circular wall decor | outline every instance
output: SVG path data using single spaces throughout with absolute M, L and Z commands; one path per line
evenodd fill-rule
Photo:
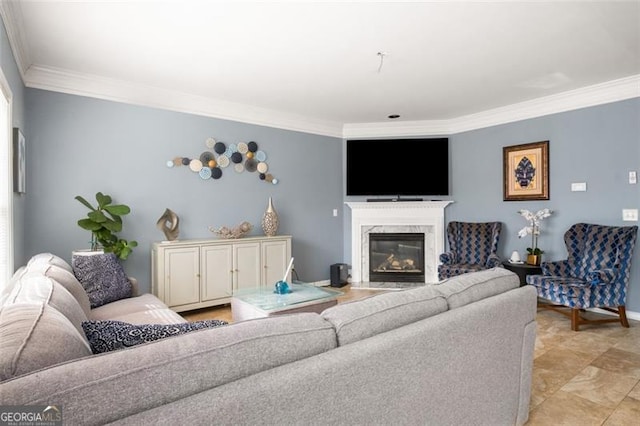
M 231 156 L 231 160 L 232 162 L 237 164 L 242 162 L 242 154 L 241 154 L 238 152 L 234 152 Z
M 228 166 L 229 164 L 229 158 L 225 155 L 220 155 L 217 160 L 218 166 L 223 168 Z
M 222 142 L 216 142 L 214 146 L 214 151 L 219 154 L 223 154 L 226 150 L 226 145 Z
M 184 165 L 189 167 L 191 171 L 198 173 L 202 179 L 220 179 L 223 174 L 222 169 L 232 165 L 236 173 L 243 173 L 245 170 L 249 172 L 258 172 L 259 179 L 275 185 L 278 181 L 268 172 L 270 166 L 266 163 L 267 155 L 263 150 L 258 150 L 258 144 L 254 141 L 233 143 L 227 144 L 212 137 L 205 138 L 205 144 L 211 151 L 207 150 L 200 153 L 198 157 L 194 158 L 186 157 L 176 157 L 172 160 L 169 160 L 165 163 L 168 168 Z
M 206 151 L 202 153 L 201 154 L 199 158 L 200 160 L 203 164 L 208 164 L 210 160 L 212 160 L 214 159 L 214 155 L 212 152 Z
M 212 174 L 212 169 L 208 167 L 203 167 L 199 172 L 200 177 L 205 180 L 211 178 Z
M 245 167 L 248 172 L 255 172 L 257 169 L 257 162 L 253 159 L 247 159 L 245 162 Z
M 193 159 L 192 161 L 191 159 L 189 166 L 191 170 L 195 172 L 199 172 L 202 168 L 203 166 L 201 161 L 197 159 Z
M 223 174 L 221 169 L 217 167 L 212 169 L 211 170 L 211 176 L 213 179 L 217 179 L 221 178 L 222 174 Z
M 261 173 L 265 173 L 268 171 L 268 167 L 267 163 L 261 162 L 257 164 L 257 171 Z

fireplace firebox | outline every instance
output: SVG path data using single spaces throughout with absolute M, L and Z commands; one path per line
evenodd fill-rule
M 376 282 L 425 282 L 424 248 L 425 244 L 424 233 L 370 233 L 369 238 L 369 281 Z

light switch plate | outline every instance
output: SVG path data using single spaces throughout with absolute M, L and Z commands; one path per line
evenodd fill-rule
M 623 209 L 622 211 L 623 221 L 638 221 L 638 209 Z
M 580 182 L 578 183 L 572 183 L 571 186 L 571 191 L 574 192 L 582 192 L 587 190 L 587 186 L 586 182 Z

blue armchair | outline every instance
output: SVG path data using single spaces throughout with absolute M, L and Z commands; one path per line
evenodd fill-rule
M 462 222 L 452 221 L 447 226 L 447 239 L 450 251 L 440 254 L 439 258 L 441 263 L 438 267 L 438 276 L 439 280 L 462 274 L 501 266 L 501 261 L 496 253 L 502 226 L 502 222 Z
M 625 309 L 627 288 L 629 279 L 631 262 L 638 230 L 638 226 L 608 226 L 583 223 L 579 223 L 570 227 L 564 234 L 564 241 L 567 248 L 568 259 L 552 262 L 541 263 L 542 275 L 529 275 L 526 279 L 528 284 L 535 286 L 539 297 L 551 302 L 538 305 L 542 308 L 553 309 L 571 318 L 571 329 L 578 332 L 580 324 L 611 322 L 620 322 L 623 327 L 629 327 Z M 580 312 L 590 308 L 599 308 L 617 314 L 618 318 L 586 319 Z

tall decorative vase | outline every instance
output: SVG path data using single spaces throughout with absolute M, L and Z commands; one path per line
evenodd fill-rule
M 275 236 L 278 228 L 279 224 L 278 216 L 273 206 L 272 199 L 270 196 L 268 207 L 263 216 L 262 221 L 262 227 L 265 235 L 270 237 L 271 236 Z

